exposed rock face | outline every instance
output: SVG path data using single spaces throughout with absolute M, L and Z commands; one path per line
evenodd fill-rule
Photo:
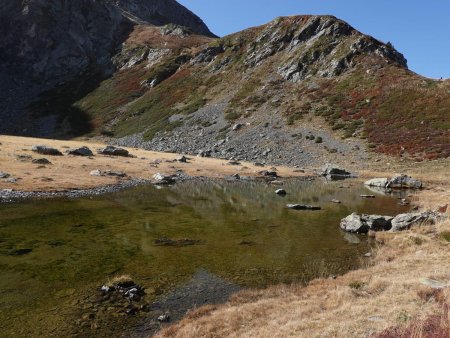
M 291 25 L 287 26 L 281 18 L 272 22 L 262 31 L 251 48 L 245 62 L 247 66 L 253 67 L 260 64 L 269 57 L 283 50 L 287 50 L 292 54 L 297 54 L 279 67 L 278 72 L 284 79 L 294 82 L 298 82 L 310 76 L 317 75 L 321 77 L 335 77 L 354 66 L 354 59 L 361 54 L 373 54 L 377 55 L 406 67 L 407 63 L 406 59 L 392 47 L 367 36 L 360 35 L 355 29 L 346 23 L 331 16 L 306 16 L 292 19 Z M 349 38 L 352 38 L 352 44 L 348 46 Z
M 111 57 L 116 48 L 134 24 L 147 24 L 162 25 L 173 23 L 188 27 L 198 34 L 213 35 L 199 18 L 173 0 L 139 0 L 135 1 L 127 0 L 104 0 L 100 1 L 88 0 L 71 1 L 67 0 L 31 0 L 23 1 L 13 0 L 1 5 L 0 11 L 0 34 L 3 38 L 0 42 L 0 59 L 9 64 L 21 68 L 25 67 L 38 82 L 65 80 L 79 73 L 87 71 L 89 67 L 100 67 L 106 70 L 111 68 Z
M 17 121 L 0 126 L 0 132 L 12 132 L 22 134 L 23 130 L 13 126 L 21 121 L 24 108 L 41 93 L 86 74 L 98 73 L 99 78 L 113 73 L 115 68 L 111 59 L 135 25 L 164 25 L 171 23 L 186 27 L 194 33 L 213 36 L 205 24 L 194 14 L 173 0 L 29 0 L 23 1 L 11 0 L 0 2 L 0 77 L 2 81 L 0 88 L 0 102 L 5 102 L 0 109 L 0 118 L 10 119 L 17 117 Z M 48 118 L 40 129 L 55 123 Z

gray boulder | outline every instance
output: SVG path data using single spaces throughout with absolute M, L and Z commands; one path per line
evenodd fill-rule
M 423 185 L 421 181 L 414 179 L 411 177 L 407 175 L 401 174 L 403 175 L 399 175 L 395 176 L 387 183 L 386 188 L 395 189 L 422 189 Z
M 288 193 L 283 189 L 278 189 L 274 192 L 278 195 L 285 195 Z
M 364 185 L 371 187 L 386 188 L 386 186 L 388 183 L 388 179 L 386 178 L 376 178 L 369 180 L 364 183 Z
M 319 172 L 319 174 L 323 176 L 334 177 L 351 177 L 352 173 L 335 165 L 329 164 L 327 164 L 323 166 Z
M 101 153 L 99 154 L 114 156 L 128 157 L 130 156 L 129 152 L 125 149 L 113 146 L 108 146 L 98 152 Z
M 42 155 L 59 156 L 63 156 L 63 154 L 58 150 L 54 148 L 46 146 L 41 145 L 37 145 L 32 147 L 32 151 Z
M 344 230 L 351 233 L 367 233 L 371 230 L 376 231 L 385 231 L 390 230 L 392 226 L 391 222 L 394 217 L 375 215 L 368 215 L 354 213 L 341 220 L 340 227 Z
M 93 154 L 92 152 L 88 147 L 84 146 L 82 147 L 71 150 L 68 151 L 68 154 L 78 156 L 93 156 Z
M 435 224 L 440 218 L 444 216 L 434 212 L 425 212 L 421 213 L 408 213 L 397 215 L 392 221 L 392 226 L 391 231 L 395 232 L 396 231 L 402 231 L 407 230 L 414 226 L 426 224 Z

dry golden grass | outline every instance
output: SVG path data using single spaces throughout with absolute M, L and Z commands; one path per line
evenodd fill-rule
M 259 171 L 270 168 L 257 167 L 250 163 L 242 162 L 240 166 L 226 165 L 227 161 L 209 158 L 198 158 L 194 156 L 188 156 L 192 159 L 187 163 L 170 162 L 181 156 L 179 154 L 155 152 L 138 149 L 127 148 L 134 158 L 115 157 L 96 155 L 91 158 L 72 156 L 44 156 L 31 152 L 32 145 L 47 145 L 58 149 L 63 152 L 68 149 L 86 145 L 96 154 L 96 149 L 106 147 L 103 143 L 88 141 L 64 141 L 8 136 L 0 136 L 0 171 L 8 173 L 14 178 L 18 179 L 17 183 L 9 183 L 4 180 L 0 180 L 0 189 L 11 189 L 23 191 L 57 191 L 71 189 L 81 189 L 92 188 L 117 183 L 120 179 L 113 177 L 91 177 L 90 172 L 97 169 L 103 171 L 111 170 L 124 172 L 131 178 L 151 179 L 155 173 L 174 174 L 178 168 L 191 176 L 202 176 L 217 178 L 238 173 L 243 176 L 256 176 Z M 45 157 L 51 161 L 52 165 L 40 165 L 34 164 L 30 161 L 21 161 L 17 159 L 17 155 L 29 155 L 36 159 Z M 301 173 L 296 173 L 292 168 L 282 167 L 277 167 L 279 174 L 286 177 L 306 175 Z M 159 165 L 150 164 L 157 160 L 161 161 Z
M 377 240 L 385 243 L 377 250 L 372 267 L 351 272 L 335 280 L 329 279 L 319 279 L 312 282 L 307 287 L 295 286 L 277 286 L 261 291 L 244 291 L 234 296 L 227 304 L 216 307 L 202 308 L 190 314 L 179 323 L 162 331 L 157 337 L 330 337 L 367 337 L 392 327 L 405 327 L 418 318 L 425 318 L 440 311 L 442 299 L 449 300 L 450 293 L 447 287 L 438 298 L 433 297 L 433 289 L 423 284 L 424 278 L 450 283 L 450 242 L 435 236 L 438 232 L 437 227 L 428 227 L 428 234 L 410 232 L 402 234 L 377 234 Z M 439 225 L 439 228 L 449 228 L 450 222 Z

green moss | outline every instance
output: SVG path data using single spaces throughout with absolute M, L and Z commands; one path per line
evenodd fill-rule
M 360 281 L 353 281 L 355 282 L 351 282 L 348 286 L 352 289 L 359 290 L 363 288 L 366 284 L 364 282 Z

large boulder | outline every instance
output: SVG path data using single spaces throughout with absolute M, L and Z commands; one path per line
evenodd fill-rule
M 386 188 L 395 189 L 422 189 L 423 185 L 421 181 L 414 179 L 411 177 L 407 175 L 401 174 L 403 175 L 399 175 L 395 176 L 387 183 Z
M 63 154 L 58 150 L 54 148 L 42 145 L 37 145 L 32 147 L 32 151 L 42 155 L 59 156 L 63 156 Z
M 391 222 L 394 217 L 375 215 L 368 215 L 354 213 L 341 220 L 340 227 L 344 230 L 348 232 L 355 233 L 367 233 L 371 230 L 376 231 L 385 231 L 390 230 L 392 226 Z
M 369 180 L 364 183 L 367 186 L 371 187 L 386 188 L 386 186 L 388 183 L 388 178 L 375 178 L 370 180 Z
M 402 231 L 410 229 L 411 227 L 426 224 L 435 224 L 439 220 L 445 217 L 439 213 L 431 212 L 424 212 L 422 213 L 408 213 L 397 215 L 392 221 L 392 226 L 391 231 Z
M 113 146 L 108 146 L 98 152 L 100 153 L 100 154 L 113 156 L 117 156 L 128 157 L 130 156 L 129 152 L 125 149 Z
M 329 164 L 327 164 L 323 166 L 319 172 L 320 176 L 325 176 L 333 178 L 337 178 L 341 177 L 345 178 L 354 176 L 352 174 L 352 173 L 335 165 Z

